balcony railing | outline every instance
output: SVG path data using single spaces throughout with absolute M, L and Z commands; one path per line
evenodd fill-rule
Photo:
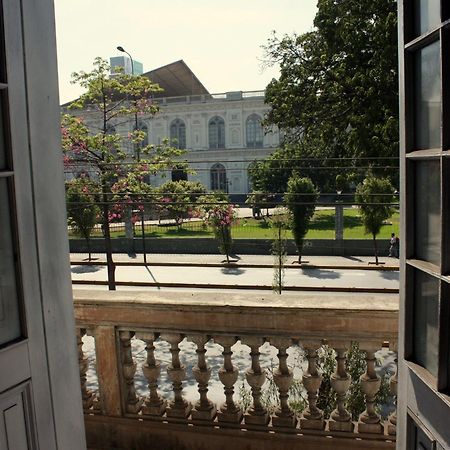
M 163 96 L 155 99 L 156 102 L 161 105 L 165 105 L 177 103 L 208 103 L 230 101 L 234 101 L 246 99 L 264 99 L 265 94 L 265 90 L 258 90 L 256 91 L 239 91 L 201 95 L 194 95 L 170 97 L 165 97 Z
M 396 348 L 398 298 L 392 295 L 354 294 L 268 294 L 263 296 L 249 293 L 242 295 L 218 292 L 114 292 L 75 290 L 75 308 L 79 353 L 81 385 L 88 445 L 97 448 L 207 449 L 277 449 L 296 448 L 319 449 L 395 449 L 396 410 L 383 420 L 377 405 L 377 393 L 388 375 L 392 394 L 396 393 L 396 368 L 385 376 L 376 368 L 380 350 L 394 361 Z M 363 370 L 356 383 L 362 392 L 363 412 L 355 418 L 347 403 L 352 386 L 350 360 L 346 357 L 355 341 L 363 353 Z M 325 414 L 320 407 L 321 385 L 326 378 L 320 369 L 324 347 L 336 360 L 329 380 L 330 413 Z M 88 344 L 85 335 L 91 335 L 95 344 L 95 362 L 86 356 Z M 304 406 L 297 408 L 303 397 Z M 268 384 L 272 395 L 267 395 Z

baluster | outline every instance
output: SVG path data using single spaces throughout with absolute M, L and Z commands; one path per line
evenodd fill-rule
M 213 339 L 224 348 L 223 349 L 224 363 L 218 374 L 220 380 L 224 386 L 224 391 L 226 399 L 225 403 L 221 407 L 217 414 L 219 422 L 238 424 L 241 422 L 243 414 L 239 406 L 235 404 L 233 399 L 234 389 L 234 385 L 238 378 L 238 370 L 233 366 L 231 358 L 233 352 L 231 350 L 232 345 L 236 342 L 236 338 L 229 336 L 221 336 Z
M 272 423 L 274 427 L 283 427 L 296 428 L 297 420 L 293 411 L 289 406 L 288 401 L 289 396 L 288 392 L 293 382 L 293 372 L 287 365 L 287 359 L 288 355 L 286 351 L 291 344 L 291 339 L 287 338 L 271 338 L 269 343 L 278 349 L 278 354 L 279 366 L 275 371 L 273 377 L 279 391 L 280 403 L 280 407 L 276 410 L 275 414 L 272 418 Z
M 131 339 L 134 335 L 134 332 L 126 331 L 120 331 L 119 336 L 121 347 L 120 355 L 121 355 L 122 376 L 124 381 L 123 386 L 123 394 L 125 409 L 126 413 L 136 414 L 140 411 L 142 404 L 142 399 L 139 399 L 136 393 L 134 381 L 134 377 L 136 370 L 136 364 L 133 359 L 131 347 Z
M 170 402 L 167 407 L 167 416 L 174 418 L 182 418 L 184 419 L 188 417 L 192 408 L 191 404 L 184 399 L 182 394 L 183 388 L 182 382 L 186 377 L 186 373 L 185 366 L 181 364 L 179 356 L 180 351 L 179 347 L 179 343 L 183 340 L 183 336 L 177 333 L 166 333 L 161 335 L 162 339 L 170 343 L 170 350 L 172 358 L 171 363 L 167 369 L 168 375 L 172 383 L 174 394 L 174 400 Z
M 351 415 L 345 407 L 345 405 L 347 394 L 351 384 L 351 378 L 347 372 L 345 366 L 346 358 L 346 354 L 350 346 L 350 342 L 339 342 L 333 345 L 337 354 L 336 359 L 337 363 L 335 372 L 331 376 L 331 386 L 336 393 L 337 401 L 336 409 L 331 413 L 329 421 L 329 427 L 330 431 L 338 431 L 353 432 L 354 426 Z
M 318 369 L 317 360 L 318 359 L 317 350 L 320 346 L 320 344 L 309 342 L 305 342 L 304 346 L 308 363 L 307 371 L 303 375 L 302 380 L 308 396 L 308 406 L 302 415 L 300 420 L 301 428 L 306 429 L 315 429 L 322 430 L 325 426 L 325 422 L 323 418 L 323 411 L 317 407 L 318 394 L 322 381 L 322 375 Z
M 395 410 L 391 413 L 388 419 L 388 423 L 387 428 L 388 434 L 394 436 L 396 435 L 397 417 L 397 387 L 398 381 L 397 376 L 398 366 L 397 368 L 398 361 L 398 357 L 396 354 L 395 361 L 395 369 L 394 373 L 391 377 L 390 382 L 390 393 L 395 397 L 394 404 Z
M 365 396 L 366 410 L 360 415 L 358 425 L 358 432 L 363 433 L 383 433 L 383 428 L 380 417 L 375 410 L 375 403 L 376 397 L 381 385 L 381 378 L 376 374 L 375 367 L 375 352 L 380 347 L 366 343 L 365 348 L 361 348 L 366 352 L 366 362 L 367 366 L 366 371 L 360 378 L 361 388 Z
M 253 405 L 245 415 L 244 419 L 246 424 L 255 425 L 267 425 L 269 421 L 269 416 L 267 411 L 261 403 L 261 389 L 266 379 L 266 371 L 261 369 L 259 360 L 260 354 L 259 349 L 265 340 L 259 337 L 247 337 L 244 343 L 250 347 L 251 367 L 245 372 L 246 379 L 251 388 L 253 400 Z
M 147 358 L 145 363 L 142 368 L 144 375 L 148 381 L 149 395 L 145 400 L 142 410 L 144 414 L 156 416 L 161 416 L 164 414 L 166 407 L 166 402 L 158 393 L 158 379 L 161 371 L 160 362 L 155 359 L 154 352 L 155 351 L 154 342 L 157 338 L 157 333 L 139 333 L 138 338 L 142 340 L 146 343 L 146 348 Z
M 192 411 L 192 418 L 195 420 L 201 420 L 212 421 L 216 415 L 216 408 L 213 403 L 209 400 L 207 395 L 208 389 L 208 384 L 211 374 L 211 368 L 207 366 L 205 355 L 206 353 L 205 344 L 209 341 L 209 337 L 205 335 L 193 335 L 188 338 L 197 345 L 197 364 L 193 369 L 193 373 L 198 385 L 198 389 L 200 397 L 199 401 L 195 405 Z
M 83 344 L 82 337 L 86 334 L 86 330 L 84 329 L 77 328 L 76 331 L 79 365 L 80 381 L 81 387 L 82 401 L 83 409 L 87 412 L 92 408 L 94 404 L 95 394 L 91 390 L 87 389 L 86 385 L 87 381 L 86 374 L 89 364 L 89 362 L 84 353 L 82 348 Z

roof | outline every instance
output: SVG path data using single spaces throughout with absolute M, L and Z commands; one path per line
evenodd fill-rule
M 183 60 L 179 60 L 156 69 L 147 72 L 142 75 L 150 79 L 153 83 L 157 83 L 164 90 L 161 92 L 152 94 L 152 98 L 173 97 L 195 95 L 205 95 L 210 96 L 210 94 L 192 71 Z M 64 107 L 68 107 L 74 100 L 65 103 L 60 106 Z
M 159 93 L 155 93 L 153 97 L 171 97 L 193 95 L 209 95 L 208 91 L 199 80 L 183 60 L 180 60 L 142 74 L 147 77 L 153 82 L 158 84 L 164 91 Z

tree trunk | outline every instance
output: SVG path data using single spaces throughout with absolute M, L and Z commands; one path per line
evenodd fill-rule
M 86 237 L 87 248 L 88 252 L 88 261 L 90 262 L 92 260 L 90 244 L 90 238 L 88 237 Z
M 376 236 L 377 235 L 373 234 L 373 241 L 375 257 L 375 262 L 377 266 L 379 264 L 378 257 L 378 250 L 377 245 Z
M 230 251 L 228 237 L 228 230 L 226 226 L 223 226 L 222 228 L 222 232 L 224 241 L 224 245 L 226 254 L 227 264 L 229 264 L 229 253 Z
M 109 206 L 107 202 L 108 200 L 105 193 L 103 196 L 103 221 L 104 233 L 105 251 L 107 264 L 108 280 L 108 286 L 109 290 L 116 290 L 115 275 L 115 265 L 113 261 L 112 252 L 112 247 L 110 231 L 109 220 Z
M 280 296 L 282 294 L 283 276 L 283 260 L 282 251 L 283 253 L 282 244 L 282 231 L 280 225 L 278 228 L 278 282 L 278 292 Z

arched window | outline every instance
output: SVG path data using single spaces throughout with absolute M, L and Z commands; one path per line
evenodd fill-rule
M 184 122 L 180 119 L 176 119 L 171 123 L 170 128 L 170 137 L 171 145 L 179 149 L 186 149 L 186 127 Z
M 253 148 L 262 147 L 263 145 L 263 128 L 261 124 L 261 120 L 262 120 L 260 116 L 256 114 L 252 114 L 247 118 L 246 125 L 246 141 L 247 147 Z
M 209 148 L 213 149 L 214 148 L 225 148 L 225 124 L 223 119 L 218 116 L 214 116 L 209 122 L 208 130 L 209 134 Z
M 211 185 L 211 190 L 216 191 L 220 191 L 225 192 L 227 191 L 226 170 L 224 166 L 219 163 L 215 163 L 212 167 L 210 171 Z

